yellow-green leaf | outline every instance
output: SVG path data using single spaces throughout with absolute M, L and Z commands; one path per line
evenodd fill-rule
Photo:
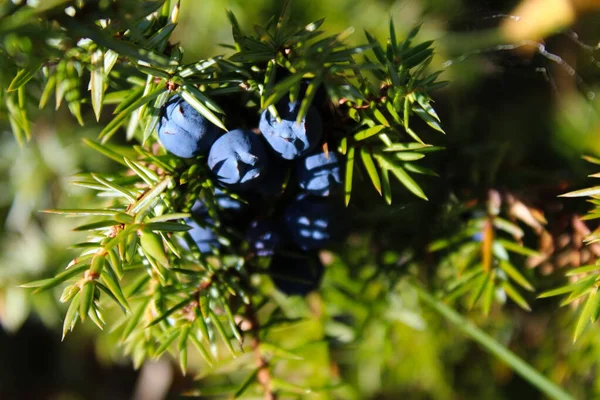
M 345 205 L 348 206 L 351 196 L 354 165 L 354 160 L 355 148 L 351 146 L 348 150 L 347 155 L 345 175 L 345 185 L 344 183 L 345 191 Z
M 598 306 L 598 293 L 595 287 L 590 293 L 582 310 L 577 323 L 576 326 L 573 337 L 574 343 L 579 337 L 589 322 L 596 309 Z
M 382 194 L 381 182 L 374 162 L 372 157 L 370 153 L 367 149 L 363 147 L 360 152 L 361 158 L 371 180 L 375 188 L 381 196 Z

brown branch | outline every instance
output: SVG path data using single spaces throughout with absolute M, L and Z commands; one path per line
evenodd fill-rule
M 261 355 L 260 348 L 261 341 L 259 333 L 260 327 L 257 316 L 252 304 L 248 304 L 246 308 L 246 316 L 251 326 L 250 329 L 252 333 L 252 337 L 250 345 L 255 355 L 256 363 L 258 369 L 257 376 L 257 380 L 264 390 L 264 400 L 276 400 L 277 397 L 272 387 L 271 374 L 268 360 Z

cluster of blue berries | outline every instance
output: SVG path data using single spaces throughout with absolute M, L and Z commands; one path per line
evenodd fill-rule
M 276 106 L 277 116 L 266 110 L 261 114 L 257 130 L 237 129 L 221 134 L 219 129 L 180 97 L 175 94 L 163 109 L 158 129 L 159 139 L 167 151 L 183 159 L 206 155 L 208 167 L 221 188 L 215 189 L 214 200 L 221 217 L 232 225 L 245 230 L 246 249 L 255 257 L 270 257 L 269 272 L 277 287 L 285 293 L 303 295 L 317 288 L 323 272 L 323 267 L 316 252 L 340 238 L 342 234 L 342 206 L 332 199 L 341 192 L 342 156 L 334 151 L 325 151 L 323 145 L 323 124 L 318 109 L 311 105 L 305 117 L 300 123 L 296 122 L 301 102 L 293 102 L 284 97 Z M 192 218 L 185 221 L 193 228 L 188 232 L 202 254 L 211 254 L 223 246 L 204 200 L 198 200 L 191 209 Z M 231 197 L 231 192 L 257 201 L 259 210 L 249 210 L 251 202 L 242 202 Z M 286 185 L 286 181 L 295 181 L 295 185 Z M 242 224 L 249 215 L 253 217 Z

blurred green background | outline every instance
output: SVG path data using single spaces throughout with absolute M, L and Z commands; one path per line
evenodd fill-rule
M 308 22 L 324 17 L 327 32 L 339 32 L 351 26 L 356 30 L 349 40 L 352 44 L 364 44 L 363 28 L 381 39 L 386 37 L 389 16 L 394 18 L 399 37 L 423 22 L 419 40 L 435 40 L 436 54 L 431 69 L 445 69 L 440 78 L 451 83 L 432 95 L 448 136 L 431 141 L 448 148 L 434 160 L 442 178 L 429 181 L 426 188 L 432 203 L 450 191 L 469 194 L 492 186 L 522 194 L 549 213 L 560 210 L 581 213 L 587 208 L 583 201 L 555 199 L 557 194 L 586 185 L 586 176 L 594 172 L 581 158 L 581 154 L 600 155 L 600 62 L 599 40 L 600 13 L 592 7 L 582 9 L 568 29 L 544 37 L 546 53 L 500 46 L 499 27 L 508 21 L 518 1 L 416 0 L 329 0 L 323 1 L 295 0 L 292 15 L 296 21 Z M 0 399 L 144 399 L 177 398 L 179 393 L 194 386 L 191 377 L 183 378 L 168 358 L 136 370 L 102 339 L 96 340 L 97 330 L 91 326 L 80 327 L 61 344 L 60 327 L 64 308 L 58 302 L 59 291 L 33 296 L 17 284 L 48 277 L 65 267 L 71 256 L 67 247 L 77 240 L 72 219 L 38 213 L 41 209 L 73 206 L 89 200 L 92 193 L 69 186 L 69 176 L 81 170 L 103 171 L 114 167 L 81 144 L 81 138 L 96 136 L 100 129 L 88 108 L 86 128 L 79 127 L 65 109 L 41 112 L 36 116 L 33 141 L 20 149 L 6 121 L 0 122 Z M 500 363 L 437 318 L 416 305 L 414 296 L 388 299 L 389 312 L 399 313 L 391 326 L 373 323 L 360 346 L 335 350 L 340 374 L 357 387 L 358 398 L 399 399 L 541 398 L 538 392 Z M 474 312 L 470 317 L 537 368 L 559 382 L 579 399 L 600 396 L 600 380 L 597 373 L 600 350 L 599 329 L 589 329 L 577 344 L 570 344 L 574 313 L 568 309 L 558 309 L 557 301 L 534 301 L 531 314 L 511 308 L 484 319 Z M 280 12 L 280 0 L 231 1 L 182 0 L 180 23 L 172 39 L 182 43 L 187 61 L 225 53 L 218 43 L 230 43 L 231 33 L 224 10 L 232 9 L 245 29 Z M 408 223 L 411 204 L 394 207 L 399 224 Z M 536 19 L 551 19 L 550 8 L 537 8 Z M 424 217 L 414 216 L 407 233 L 420 223 L 431 223 Z M 352 262 L 361 262 L 358 253 L 344 255 Z M 319 348 L 309 351 L 319 358 Z M 556 279 L 543 284 L 552 287 Z

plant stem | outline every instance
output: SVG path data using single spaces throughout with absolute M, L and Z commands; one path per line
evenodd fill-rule
M 430 306 L 442 316 L 465 334 L 485 348 L 488 351 L 507 364 L 518 374 L 545 394 L 550 398 L 558 400 L 572 400 L 573 397 L 528 364 L 522 359 L 513 353 L 495 339 L 473 324 L 454 310 L 434 297 L 422 288 L 416 285 L 412 285 L 416 291 L 421 300 Z
M 262 355 L 260 351 L 260 328 L 257 315 L 252 304 L 248 304 L 246 310 L 247 310 L 246 315 L 251 324 L 253 336 L 250 345 L 255 355 L 258 371 L 256 377 L 260 385 L 263 387 L 265 400 L 277 400 L 277 397 L 272 388 L 271 379 L 271 374 L 268 362 Z

